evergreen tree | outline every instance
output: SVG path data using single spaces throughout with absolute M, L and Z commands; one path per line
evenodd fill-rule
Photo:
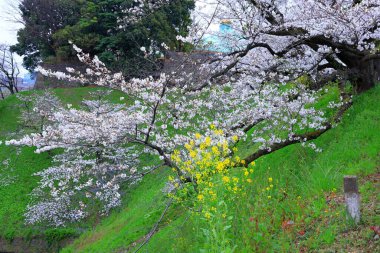
M 12 51 L 24 56 L 24 65 L 27 69 L 32 70 L 38 65 L 41 60 L 55 54 L 53 43 L 52 34 L 68 25 L 76 23 L 79 18 L 80 9 L 83 1 L 81 0 L 24 0 L 20 2 L 19 7 L 24 25 L 24 27 L 18 31 L 18 44 L 12 47 Z
M 61 60 L 67 60 L 76 57 L 68 41 L 72 41 L 86 52 L 99 57 L 111 69 L 122 72 L 127 76 L 143 76 L 158 68 L 154 58 L 147 59 L 140 48 L 150 48 L 163 52 L 162 42 L 174 51 L 181 49 L 176 39 L 177 35 L 185 36 L 188 32 L 187 28 L 191 23 L 190 12 L 195 5 L 193 0 L 175 0 L 146 16 L 138 22 L 127 26 L 126 28 L 120 29 L 120 21 L 125 15 L 124 10 L 133 7 L 136 3 L 132 0 L 94 0 L 90 1 L 82 0 L 59 0 L 61 4 L 69 2 L 74 3 L 74 8 L 68 9 L 78 11 L 55 29 L 52 22 L 43 22 L 45 29 L 53 32 L 33 39 L 31 30 L 26 28 L 19 31 L 19 43 L 13 48 L 20 54 L 25 54 L 24 65 L 32 69 L 41 58 L 43 60 L 50 56 L 54 56 Z M 35 8 L 29 8 L 28 12 L 23 11 L 23 20 L 35 15 L 43 15 Z M 50 0 L 24 0 L 20 7 L 21 9 L 28 1 L 52 1 Z M 39 22 L 35 21 L 32 27 L 36 27 Z M 28 43 L 31 39 L 34 43 Z

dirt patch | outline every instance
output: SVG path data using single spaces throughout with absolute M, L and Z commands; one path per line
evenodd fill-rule
M 52 253 L 57 252 L 65 246 L 72 242 L 75 238 L 71 238 L 50 244 L 47 242 L 46 238 L 39 237 L 35 237 L 30 239 L 20 238 L 15 238 L 11 241 L 0 237 L 0 253 Z

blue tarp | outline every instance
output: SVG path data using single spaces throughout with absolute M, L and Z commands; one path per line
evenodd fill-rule
M 229 45 L 228 41 L 226 39 L 227 36 L 234 36 L 235 31 L 234 30 L 229 24 L 220 24 L 219 29 L 219 31 L 214 33 L 215 34 L 206 34 L 203 39 L 204 50 L 205 49 L 209 51 L 213 51 L 223 53 L 227 53 L 233 51 L 233 45 Z

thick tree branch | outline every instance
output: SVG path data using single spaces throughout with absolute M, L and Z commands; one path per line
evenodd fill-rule
M 283 23 L 283 19 L 284 17 L 283 15 L 277 7 L 273 4 L 266 2 L 254 0 L 250 0 L 249 2 L 251 2 L 253 6 L 255 6 L 261 13 L 263 18 L 267 21 L 272 25 L 279 25 Z
M 289 146 L 293 144 L 300 143 L 300 141 L 308 141 L 316 139 L 323 134 L 332 128 L 334 123 L 339 123 L 344 113 L 349 109 L 352 104 L 351 101 L 343 104 L 338 111 L 331 122 L 327 122 L 324 129 L 322 129 L 312 132 L 301 134 L 294 135 L 289 139 L 280 143 L 276 143 L 266 149 L 259 150 L 256 152 L 244 158 L 246 162 L 246 167 L 252 162 L 263 156 L 274 152 L 285 147 Z

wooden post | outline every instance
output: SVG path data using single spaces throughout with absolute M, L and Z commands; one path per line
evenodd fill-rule
M 360 219 L 360 196 L 358 190 L 357 176 L 345 176 L 344 179 L 344 186 L 345 200 L 347 208 L 348 217 L 354 220 L 356 224 L 359 223 Z

